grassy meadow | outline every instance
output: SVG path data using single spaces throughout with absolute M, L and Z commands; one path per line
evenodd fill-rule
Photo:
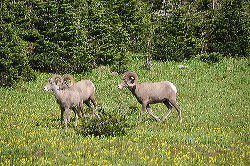
M 112 136 L 100 136 L 96 137 L 92 135 L 84 136 L 74 129 L 73 121 L 70 122 L 67 130 L 60 128 L 60 111 L 52 92 L 44 92 L 43 88 L 49 76 L 57 73 L 40 73 L 37 81 L 20 83 L 13 88 L 0 88 L 0 94 L 1 98 L 0 105 L 0 165 L 104 165 L 136 165 L 140 166 L 147 165 L 243 165 L 250 165 L 250 121 L 250 61 L 246 59 L 223 59 L 220 63 L 208 64 L 195 59 L 182 62 L 166 62 L 152 61 L 151 70 L 144 70 L 144 59 L 140 56 L 133 56 L 127 70 L 138 73 L 139 82 L 153 82 L 167 80 L 176 85 L 178 91 L 177 102 L 181 106 L 183 117 L 183 123 L 179 124 L 175 108 L 165 122 L 156 122 L 145 112 L 142 123 L 138 123 L 139 113 L 141 107 L 128 89 L 119 90 L 117 86 L 121 79 L 121 75 L 111 75 L 110 67 L 102 66 L 90 72 L 74 75 L 76 81 L 83 79 L 89 79 L 96 85 L 96 98 L 99 107 L 113 115 L 124 114 L 128 125 L 125 135 Z M 167 110 L 163 103 L 151 105 L 152 112 L 161 118 Z M 179 68 L 178 64 L 188 66 L 187 68 Z M 91 113 L 90 109 L 85 106 L 86 112 Z M 74 119 L 73 113 L 71 113 L 72 119 Z

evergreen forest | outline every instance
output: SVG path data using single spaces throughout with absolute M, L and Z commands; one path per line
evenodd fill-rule
M 1 10 L 0 19 L 0 86 L 9 86 L 14 84 L 19 81 L 35 80 L 38 72 L 63 73 L 79 73 L 93 69 L 101 65 L 107 65 L 111 67 L 113 71 L 120 73 L 125 72 L 127 63 L 131 60 L 131 54 L 141 54 L 145 59 L 145 61 L 151 60 L 168 61 L 181 61 L 193 58 L 198 58 L 203 61 L 210 62 L 217 62 L 223 57 L 230 57 L 234 58 L 243 57 L 249 58 L 250 52 L 250 1 L 244 0 L 135 0 L 115 0 L 109 1 L 97 0 L 1 0 L 0 5 Z

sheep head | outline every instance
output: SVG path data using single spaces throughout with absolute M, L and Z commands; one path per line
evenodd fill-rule
M 69 85 L 69 87 L 72 87 L 73 86 L 75 81 L 74 82 L 74 78 L 70 75 L 68 74 L 64 74 L 62 77 L 62 81 L 66 84 L 65 82 L 67 78 L 68 79 L 71 81 Z
M 118 86 L 119 90 L 120 89 L 128 87 L 132 87 L 135 86 L 138 82 L 138 77 L 136 73 L 130 72 L 125 72 L 122 78 L 122 80 L 120 84 Z
M 53 75 L 49 77 L 48 82 L 45 86 L 44 89 L 44 91 L 48 91 L 53 89 L 53 87 L 58 86 L 58 87 L 62 84 L 61 77 L 60 75 Z

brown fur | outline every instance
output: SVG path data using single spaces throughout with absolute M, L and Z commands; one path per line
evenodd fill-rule
M 65 85 L 64 81 L 61 76 L 57 75 L 54 75 L 49 78 L 48 82 L 44 88 L 45 92 L 46 91 L 52 90 L 54 93 L 55 98 L 56 96 L 57 101 L 60 106 L 61 110 L 61 123 L 62 125 L 64 121 L 65 127 L 66 129 L 67 127 L 67 122 L 70 121 L 70 109 L 76 107 L 78 107 L 78 111 L 75 111 L 75 117 L 76 115 L 75 122 L 75 126 L 77 126 L 78 118 L 78 112 L 82 109 L 83 101 L 82 103 L 83 97 L 83 95 L 81 89 L 78 87 L 69 87 Z
M 176 109 L 179 115 L 179 122 L 182 122 L 181 112 L 180 108 L 176 102 L 176 93 L 177 91 L 175 87 L 172 83 L 167 81 L 157 82 L 152 83 L 150 82 L 146 82 L 139 84 L 138 83 L 138 77 L 136 73 L 130 72 L 125 72 L 122 78 L 122 82 L 118 85 L 119 89 L 125 88 L 127 87 L 132 93 L 136 98 L 141 105 L 142 105 L 142 109 L 141 109 L 139 121 L 142 121 L 142 116 L 145 110 L 149 111 L 148 112 L 155 120 L 160 121 L 160 119 L 156 116 L 151 113 L 150 108 L 150 104 L 160 103 L 164 103 L 168 108 L 168 110 L 162 119 L 163 121 L 167 118 L 171 111 L 172 107 L 171 105 L 173 105 Z

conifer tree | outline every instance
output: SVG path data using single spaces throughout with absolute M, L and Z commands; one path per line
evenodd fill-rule
M 207 41 L 208 52 L 218 52 L 226 56 L 234 57 L 241 56 L 249 56 L 249 52 L 250 44 L 248 36 L 250 36 L 249 27 L 249 13 L 246 12 L 246 8 L 243 6 L 247 5 L 245 1 L 241 0 L 236 0 L 234 1 L 222 1 L 219 7 L 214 10 L 214 14 L 208 22 L 207 33 L 206 35 Z
M 30 44 L 19 37 L 19 33 L 22 33 L 22 29 L 17 28 L 15 25 L 17 17 L 17 8 L 21 12 L 20 15 L 22 15 L 23 8 L 17 4 L 13 4 L 8 1 L 2 1 L 1 4 L 0 30 L 0 56 L 1 54 L 0 61 L 0 86 L 10 86 L 14 84 L 19 81 L 26 81 L 31 80 L 36 78 L 35 72 L 31 67 L 29 61 L 28 54 L 33 50 Z

